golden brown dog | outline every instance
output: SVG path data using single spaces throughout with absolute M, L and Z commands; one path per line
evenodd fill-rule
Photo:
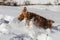
M 22 21 L 22 19 L 23 21 L 25 17 L 26 19 L 26 23 L 29 27 L 29 24 L 32 18 L 33 20 L 33 24 L 37 26 L 38 27 L 44 28 L 45 29 L 50 28 L 51 30 L 52 26 L 52 22 L 53 23 L 55 22 L 52 20 L 47 19 L 43 17 L 32 12 L 28 12 L 26 7 L 24 7 L 21 14 L 19 15 L 18 20 Z

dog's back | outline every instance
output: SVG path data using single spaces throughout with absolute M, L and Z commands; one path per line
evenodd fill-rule
M 41 16 L 31 12 L 28 12 L 29 16 L 27 17 L 31 19 L 29 20 L 33 19 L 33 24 L 37 26 L 37 27 L 41 27 L 45 29 L 50 28 L 51 30 L 52 26 L 53 25 L 51 24 L 55 22 L 52 20 L 47 19 Z
M 37 27 L 41 27 L 45 29 L 46 29 L 47 21 L 47 19 L 41 16 L 37 15 L 34 17 L 34 23 L 33 21 L 34 25 L 36 25 Z

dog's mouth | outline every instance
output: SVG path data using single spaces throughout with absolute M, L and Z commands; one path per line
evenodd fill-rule
M 17 19 L 20 20 L 20 18 Z
M 20 20 L 22 19 L 18 18 L 19 21 L 22 21 Z
M 19 21 L 22 21 L 24 19 L 22 18 L 18 18 Z

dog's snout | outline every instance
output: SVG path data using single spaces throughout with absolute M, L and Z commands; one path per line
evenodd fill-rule
M 20 20 L 20 18 L 17 19 Z

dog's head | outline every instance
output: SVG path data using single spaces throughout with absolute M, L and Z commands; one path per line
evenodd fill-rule
M 27 9 L 28 8 L 24 7 L 21 13 L 18 18 L 18 20 L 22 21 L 26 16 L 27 14 Z
M 20 16 L 19 14 L 18 20 L 22 21 L 24 19 L 24 15 L 22 13 Z

